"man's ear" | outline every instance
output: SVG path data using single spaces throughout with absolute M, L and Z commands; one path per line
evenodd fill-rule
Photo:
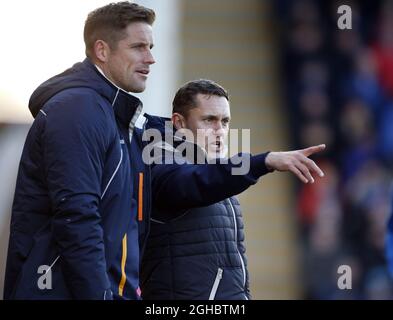
M 100 62 L 104 63 L 108 61 L 109 54 L 110 52 L 110 48 L 108 44 L 105 41 L 101 40 L 97 40 L 94 45 L 93 50 L 94 48 L 94 54 L 96 59 Z
M 186 128 L 186 122 L 184 116 L 176 112 L 172 114 L 172 121 L 173 125 L 177 131 L 178 130 L 184 128 Z

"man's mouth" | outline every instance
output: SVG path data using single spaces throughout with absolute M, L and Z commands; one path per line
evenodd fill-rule
M 220 150 L 221 149 L 223 145 L 221 141 L 217 141 L 211 144 L 218 150 Z
M 145 77 L 147 77 L 148 73 L 149 75 L 149 70 L 147 69 L 139 69 L 141 70 L 137 70 L 136 72 L 144 76 Z

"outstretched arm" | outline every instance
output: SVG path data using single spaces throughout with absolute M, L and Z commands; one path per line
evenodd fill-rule
M 273 170 L 282 171 L 290 171 L 300 178 L 303 182 L 314 181 L 311 172 L 316 172 L 319 176 L 323 176 L 321 169 L 308 157 L 314 153 L 322 151 L 326 146 L 320 145 L 301 150 L 290 151 L 286 152 L 271 152 L 250 157 L 250 171 L 242 175 L 234 175 L 233 170 L 236 166 L 230 158 L 228 164 L 158 164 L 153 167 L 152 172 L 153 201 L 159 206 L 164 208 L 179 209 L 209 205 L 240 193 L 257 182 L 260 177 Z

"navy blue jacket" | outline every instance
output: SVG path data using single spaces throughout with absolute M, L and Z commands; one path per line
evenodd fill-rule
M 158 152 L 154 158 L 164 162 L 152 164 L 152 213 L 150 234 L 142 262 L 141 275 L 142 295 L 144 299 L 220 299 L 241 300 L 250 298 L 247 265 L 244 242 L 243 219 L 238 201 L 233 196 L 243 191 L 257 182 L 259 177 L 269 172 L 265 164 L 266 153 L 250 157 L 250 172 L 242 175 L 234 175 L 230 172 L 236 166 L 231 160 L 226 164 L 193 164 L 201 150 L 194 144 L 195 151 L 192 159 L 175 149 L 184 141 L 162 144 L 156 143 L 158 149 L 162 149 L 161 160 Z M 156 128 L 165 136 L 165 119 L 146 115 L 147 121 L 146 128 Z M 185 159 L 185 164 L 167 163 L 171 157 Z
M 103 76 L 90 61 L 87 59 L 42 84 L 32 95 L 29 105 L 34 121 L 27 137 L 20 162 L 12 211 L 11 227 L 5 279 L 4 299 L 109 299 L 113 298 L 140 299 L 139 279 L 140 251 L 143 247 L 149 229 L 150 178 L 148 169 L 142 162 L 141 132 L 133 126 L 142 106 L 139 99 L 119 89 Z M 50 266 L 51 284 L 43 288 L 38 285 L 42 272 L 38 269 L 43 265 Z

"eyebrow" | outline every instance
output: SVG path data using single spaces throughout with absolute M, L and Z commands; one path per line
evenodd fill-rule
M 134 42 L 130 44 L 130 47 L 145 46 L 149 46 L 149 47 L 151 50 L 154 46 L 153 42 L 152 44 L 150 44 L 146 42 Z
M 216 115 L 208 115 L 210 114 L 202 116 L 204 119 L 217 119 L 220 117 Z M 229 120 L 231 119 L 230 116 L 227 116 L 223 117 L 223 120 Z

